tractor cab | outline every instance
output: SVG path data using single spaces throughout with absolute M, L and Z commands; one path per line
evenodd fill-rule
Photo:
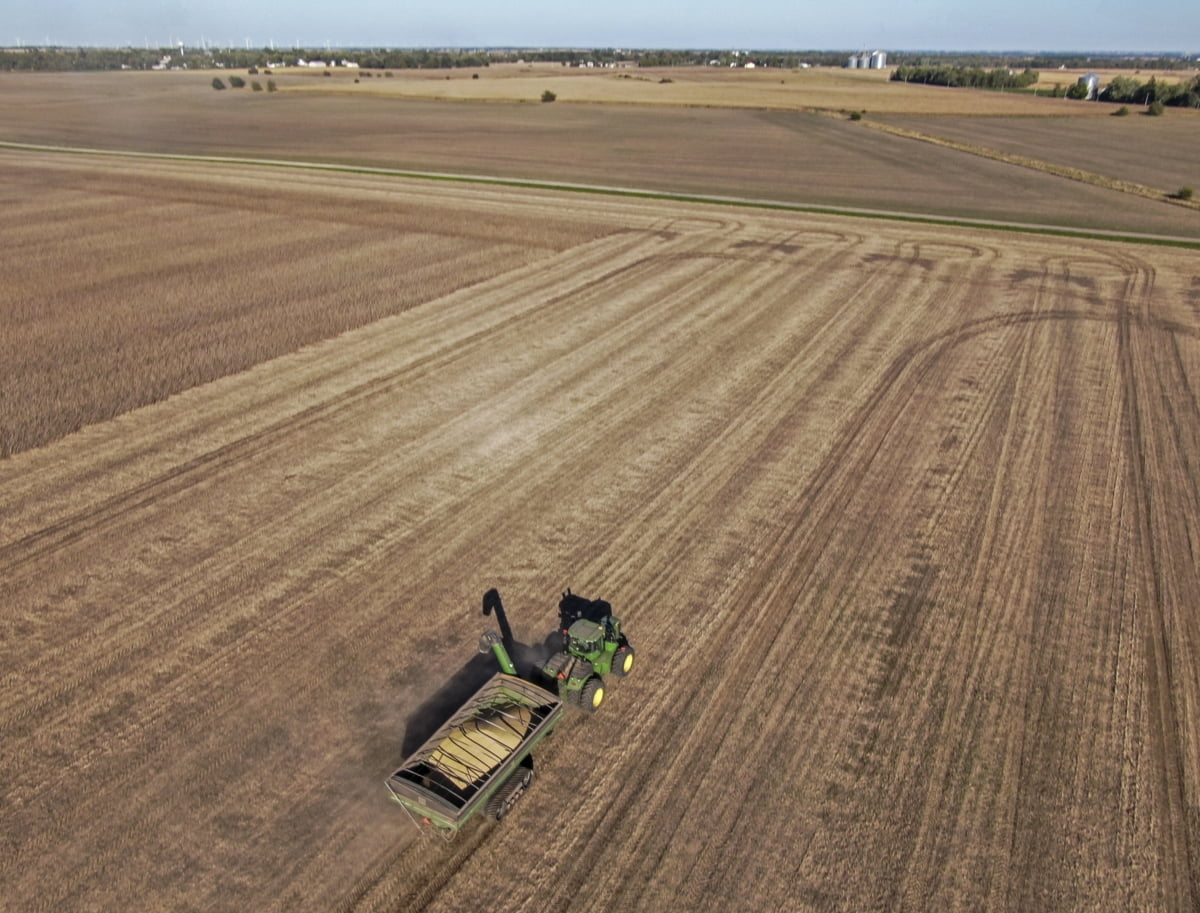
M 604 650 L 606 635 L 605 626 L 586 619 L 580 619 L 571 624 L 566 632 L 568 653 L 595 663 Z

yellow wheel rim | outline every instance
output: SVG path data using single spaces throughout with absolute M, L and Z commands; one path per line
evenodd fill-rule
M 592 702 L 593 709 L 599 707 L 603 700 L 604 696 L 604 688 L 597 688 L 593 695 Z
M 634 657 L 631 653 L 624 657 L 622 668 L 624 673 L 629 673 L 633 667 Z

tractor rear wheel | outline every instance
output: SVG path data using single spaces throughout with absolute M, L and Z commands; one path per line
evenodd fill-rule
M 569 655 L 564 652 L 560 652 L 553 655 L 542 667 L 542 672 L 546 679 L 557 686 L 560 674 L 564 671 L 570 659 Z
M 596 676 L 589 679 L 580 691 L 578 699 L 580 707 L 585 711 L 591 713 L 596 711 L 604 701 L 605 691 L 603 681 L 600 677 Z
M 634 664 L 634 651 L 632 647 L 626 645 L 618 648 L 613 655 L 612 668 L 613 673 L 619 677 L 625 677 L 633 670 Z

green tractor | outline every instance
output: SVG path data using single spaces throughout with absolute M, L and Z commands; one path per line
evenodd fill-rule
M 560 617 L 558 629 L 549 636 L 547 643 L 554 652 L 548 660 L 532 669 L 532 679 L 556 692 L 562 701 L 592 713 L 599 708 L 605 697 L 604 676 L 610 673 L 623 678 L 633 670 L 634 650 L 621 630 L 621 620 L 613 615 L 611 605 L 603 600 L 590 600 L 574 594 L 568 588 L 559 604 Z M 495 650 L 502 668 L 510 675 L 518 674 L 504 650 L 513 646 L 514 638 L 498 591 L 493 588 L 484 595 L 483 612 L 485 616 L 495 613 L 501 634 L 488 633 L 481 644 L 481 651 Z
M 601 600 L 586 600 L 567 590 L 560 605 L 560 629 L 563 639 L 563 648 L 552 656 L 542 667 L 542 675 L 556 684 L 560 698 L 588 712 L 594 712 L 602 704 L 605 694 L 604 676 L 610 673 L 623 678 L 632 671 L 634 664 L 634 650 L 621 630 L 620 619 L 611 614 L 611 605 Z

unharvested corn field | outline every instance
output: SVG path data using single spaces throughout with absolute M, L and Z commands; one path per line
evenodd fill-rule
M 133 347 L 180 275 L 166 246 L 182 231 L 194 292 L 173 297 L 172 322 L 224 317 L 256 340 L 244 362 L 131 412 L 108 386 L 112 418 L 0 461 L 0 897 L 10 910 L 525 911 L 1196 910 L 1200 902 L 1200 271 L 1194 251 L 537 191 L 196 164 L 72 161 L 50 199 L 75 232 L 32 222 L 71 253 L 73 266 L 6 256 L 4 345 L 31 324 L 92 359 L 83 375 L 57 354 L 32 388 L 0 398 L 6 430 L 50 384 L 89 387 L 112 338 Z M 593 717 L 571 716 L 539 754 L 539 780 L 503 824 L 480 823 L 449 843 L 423 842 L 383 789 L 409 730 L 476 650 L 481 593 L 499 586 L 522 640 L 548 630 L 562 588 L 610 600 L 639 649 L 639 666 Z M 131 388 L 194 353 L 184 337 L 108 367 Z M 142 218 L 188 213 L 157 240 L 112 220 L 114 197 L 140 203 Z M 299 327 L 340 307 L 355 318 L 302 339 Z M 277 318 L 232 310 L 265 287 Z M 461 264 L 461 280 L 439 287 L 432 261 Z M 29 200 L 6 175 L 6 211 Z M 35 288 L 53 314 L 22 313 Z M 227 182 L 259 188 L 238 205 Z M 94 298 L 78 276 L 104 276 Z M 331 275 L 364 282 L 352 295 Z

